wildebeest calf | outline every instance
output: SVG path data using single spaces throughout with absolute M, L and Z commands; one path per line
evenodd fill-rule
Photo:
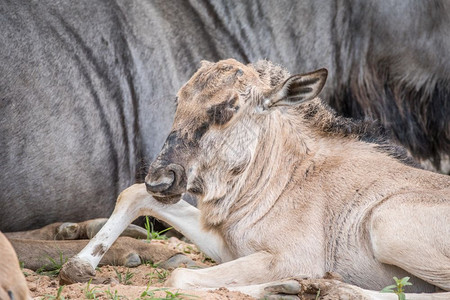
M 223 264 L 203 270 L 176 269 L 167 284 L 180 288 L 236 287 L 252 295 L 261 296 L 266 286 L 273 286 L 271 282 L 288 278 L 321 278 L 328 272 L 338 273 L 346 283 L 366 289 L 378 290 L 391 283 L 393 277 L 411 276 L 414 284 L 409 291 L 434 292 L 436 287 L 450 291 L 450 177 L 416 168 L 406 156 L 403 148 L 392 146 L 378 134 L 378 125 L 372 122 L 357 122 L 338 116 L 317 97 L 326 82 L 327 71 L 323 69 L 307 74 L 290 76 L 286 70 L 267 61 L 260 61 L 253 65 L 243 65 L 233 59 L 214 63 L 204 62 L 200 68 L 178 93 L 178 105 L 172 130 L 160 154 L 150 167 L 145 186 L 153 197 L 146 195 L 143 185 L 135 185 L 123 192 L 111 219 L 80 255 L 66 265 L 63 274 L 70 277 L 71 268 L 83 266 L 94 267 L 99 255 L 128 223 L 139 214 L 147 213 L 171 223 L 201 248 L 205 253 Z M 198 210 L 179 199 L 183 195 L 197 197 Z M 354 287 L 351 293 L 361 293 L 362 297 L 383 297 L 377 294 Z M 288 292 L 299 293 L 301 288 L 294 288 Z

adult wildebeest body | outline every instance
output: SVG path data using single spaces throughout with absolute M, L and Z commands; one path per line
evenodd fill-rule
M 266 58 L 280 64 L 292 66 L 292 71 L 302 72 L 324 66 L 330 70 L 330 81 L 323 94 L 325 100 L 346 115 L 378 118 L 418 159 L 429 159 L 437 169 L 447 171 L 440 162 L 449 152 L 450 141 L 448 87 L 450 75 L 449 40 L 449 3 L 445 1 L 359 1 L 349 2 L 309 1 L 247 2 L 231 3 L 215 1 L 66 1 L 13 1 L 3 0 L 0 5 L 1 18 L 0 85 L 1 98 L 0 143 L 0 230 L 9 231 L 28 229 L 57 221 L 72 221 L 109 215 L 118 192 L 140 177 L 141 161 L 152 159 L 160 148 L 173 114 L 172 95 L 192 73 L 201 59 L 216 60 L 230 56 L 245 62 Z
M 231 59 L 215 63 L 206 62 L 178 92 L 178 104 L 172 128 L 162 150 L 149 169 L 144 185 L 152 196 L 146 195 L 143 184 L 135 185 L 124 191 L 117 201 L 116 209 L 108 222 L 82 252 L 63 268 L 60 275 L 69 280 L 86 280 L 102 256 L 95 249 L 107 249 L 120 230 L 139 214 L 149 214 L 169 222 L 222 265 L 200 270 L 180 268 L 174 271 L 166 284 L 178 288 L 215 288 L 223 286 L 239 287 L 253 295 L 262 297 L 261 284 L 271 286 L 269 282 L 294 277 L 320 278 L 330 271 L 340 274 L 345 282 L 367 289 L 378 290 L 389 284 L 393 276 L 411 276 L 414 284 L 408 291 L 431 292 L 437 287 L 450 292 L 450 177 L 414 167 L 403 148 L 391 145 L 380 133 L 378 123 L 358 121 L 337 116 L 329 107 L 316 97 L 323 88 L 328 72 L 324 69 L 307 74 L 290 76 L 286 70 L 267 61 L 246 65 Z M 194 194 L 198 200 L 198 210 L 179 199 L 184 194 Z M 369 291 L 355 290 L 369 299 Z M 294 294 L 304 291 L 297 287 Z M 432 299 L 424 295 L 421 299 Z

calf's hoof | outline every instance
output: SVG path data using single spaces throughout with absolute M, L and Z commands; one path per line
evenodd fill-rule
M 349 299 L 368 300 L 373 299 L 370 295 L 366 295 L 363 289 L 334 279 L 313 279 L 309 280 L 305 280 L 300 282 L 302 285 L 302 290 L 301 295 L 307 300 L 306 295 L 315 296 L 319 295 L 320 299 L 327 300 L 345 300 Z
M 77 257 L 73 257 L 66 262 L 61 269 L 59 275 L 59 280 L 61 285 L 70 284 L 80 282 L 86 282 L 95 276 L 95 270 L 88 262 L 81 259 Z
M 300 283 L 296 280 L 292 279 L 293 280 L 286 280 L 275 283 L 265 288 L 265 290 L 269 295 L 274 294 L 275 294 L 296 295 L 300 293 L 301 289 L 301 287 Z

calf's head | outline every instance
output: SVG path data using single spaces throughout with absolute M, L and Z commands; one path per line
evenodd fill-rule
M 203 62 L 200 68 L 180 90 L 177 96 L 178 102 L 173 127 L 159 155 L 151 165 L 145 182 L 149 193 L 162 202 L 171 203 L 177 201 L 184 192 L 195 195 L 199 201 L 216 201 L 223 199 L 229 187 L 233 187 L 236 178 L 243 175 L 257 156 L 257 148 L 261 143 L 268 126 L 274 126 L 270 121 L 271 115 L 296 106 L 317 96 L 323 87 L 327 76 L 327 71 L 323 69 L 307 74 L 290 76 L 283 68 L 262 60 L 254 65 L 244 65 L 234 60 L 230 59 L 216 63 Z

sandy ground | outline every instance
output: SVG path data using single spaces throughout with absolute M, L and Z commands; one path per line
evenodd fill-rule
M 57 276 L 46 274 L 40 274 L 28 269 L 23 269 L 27 282 L 29 288 L 34 299 L 130 299 L 209 299 L 213 300 L 226 299 L 255 299 L 247 295 L 237 292 L 233 292 L 223 288 L 210 291 L 200 291 L 168 289 L 164 288 L 164 284 L 172 270 L 167 270 L 159 268 L 151 263 L 147 263 L 134 268 L 130 268 L 119 266 L 103 266 L 98 268 L 96 272 L 96 277 L 91 283 L 75 284 L 64 286 L 60 286 Z M 199 251 L 195 245 L 183 242 L 173 237 L 167 240 L 153 240 L 152 243 L 160 243 L 165 245 L 170 248 L 175 249 L 185 254 L 204 267 L 211 266 L 215 264 Z

